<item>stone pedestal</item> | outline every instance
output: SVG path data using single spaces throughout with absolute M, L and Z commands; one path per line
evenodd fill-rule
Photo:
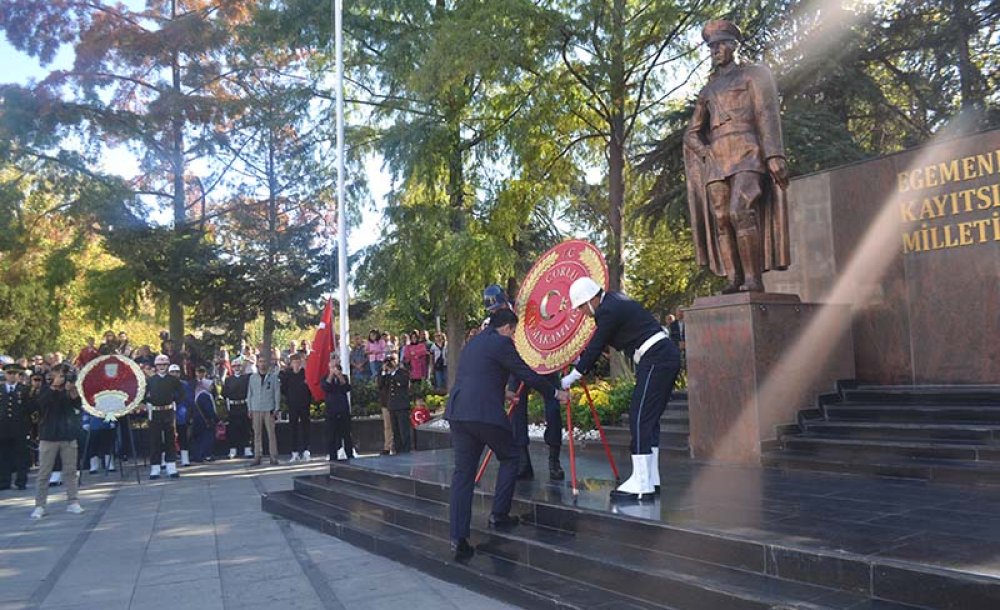
M 697 299 L 685 315 L 691 449 L 695 459 L 745 465 L 760 465 L 763 444 L 776 440 L 776 426 L 795 423 L 798 410 L 815 405 L 818 395 L 833 391 L 837 380 L 854 378 L 854 355 L 850 306 L 801 303 L 796 295 L 761 293 L 740 293 Z

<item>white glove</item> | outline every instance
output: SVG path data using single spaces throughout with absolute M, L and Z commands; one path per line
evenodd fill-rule
M 561 380 L 561 387 L 563 390 L 567 390 L 577 381 L 582 377 L 582 373 L 574 368 L 568 375 L 564 376 Z

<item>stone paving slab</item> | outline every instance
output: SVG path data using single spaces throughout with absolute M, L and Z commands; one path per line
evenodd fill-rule
M 54 488 L 49 497 L 49 515 L 37 522 L 27 519 L 33 505 L 33 477 L 27 491 L 0 491 L 0 610 L 68 610 L 100 608 L 104 610 L 176 610 L 183 607 L 204 610 L 373 610 L 404 607 L 408 610 L 510 610 L 511 606 L 423 574 L 411 568 L 260 511 L 260 494 L 292 488 L 293 475 L 325 473 L 327 464 L 318 460 L 307 464 L 251 467 L 246 459 L 185 468 L 180 479 L 137 483 L 131 470 L 123 481 L 119 474 L 84 476 L 81 497 L 84 515 L 66 514 L 64 488 Z

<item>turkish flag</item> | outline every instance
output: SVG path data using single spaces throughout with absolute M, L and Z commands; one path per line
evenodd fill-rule
M 332 298 L 328 300 L 312 343 L 312 349 L 307 359 L 305 372 L 306 381 L 314 400 L 319 401 L 324 400 L 324 393 L 320 386 L 321 380 L 329 374 L 329 360 L 334 348 L 332 321 Z

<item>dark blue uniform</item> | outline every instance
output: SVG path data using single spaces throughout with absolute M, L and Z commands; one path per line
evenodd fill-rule
M 636 365 L 636 383 L 630 407 L 631 452 L 636 455 L 649 454 L 652 447 L 659 447 L 660 418 L 667 406 L 680 366 L 680 354 L 675 344 L 665 337 L 650 348 Z M 623 353 L 631 359 L 646 340 L 663 331 L 662 327 L 653 316 L 639 304 L 621 293 L 609 292 L 603 295 L 600 305 L 595 310 L 596 331 L 574 368 L 581 373 L 587 373 L 593 366 L 607 345 Z
M 448 400 L 445 415 L 450 424 L 455 466 L 451 489 L 450 514 L 450 534 L 453 541 L 468 538 L 470 532 L 472 505 L 476 472 L 485 445 L 491 448 L 500 463 L 492 510 L 493 515 L 505 515 L 509 512 L 516 480 L 518 457 L 513 441 L 511 422 L 505 413 L 505 388 L 509 377 L 512 373 L 546 396 L 555 396 L 558 388 L 528 367 L 517 353 L 512 340 L 489 327 L 471 340 L 461 353 L 456 379 Z

